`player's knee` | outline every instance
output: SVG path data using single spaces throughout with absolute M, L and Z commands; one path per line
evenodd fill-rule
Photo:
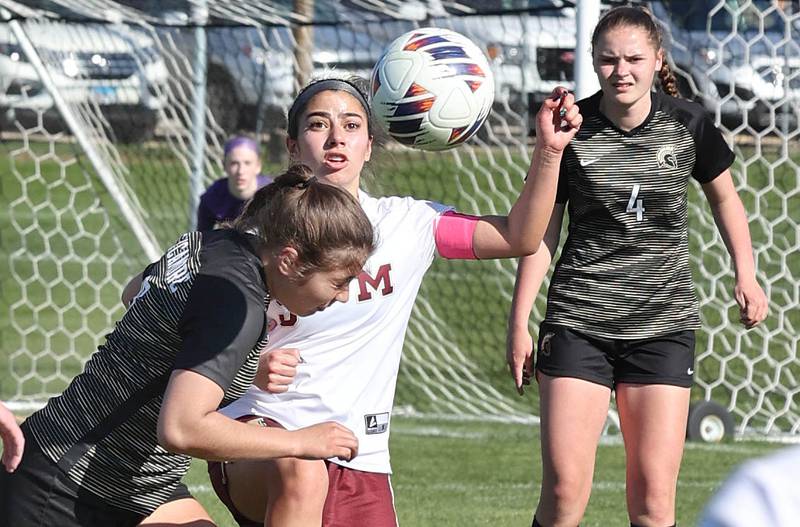
M 323 461 L 312 461 L 293 458 L 280 459 L 277 465 L 280 476 L 282 490 L 281 494 L 283 499 L 299 502 L 307 502 L 311 499 L 324 501 L 328 488 L 328 480 L 326 467 Z
M 552 486 L 552 494 L 554 501 L 562 507 L 568 508 L 572 508 L 587 500 L 591 487 L 591 478 L 578 473 L 567 473 L 566 472 L 557 476 Z
M 646 518 L 651 524 L 666 525 L 670 525 L 674 520 L 674 510 L 675 498 L 674 487 L 667 485 L 650 484 L 644 486 L 639 496 L 634 496 L 631 502 L 631 515 L 640 518 Z

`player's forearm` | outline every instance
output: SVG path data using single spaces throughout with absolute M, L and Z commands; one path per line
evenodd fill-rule
M 515 255 L 522 256 L 533 254 L 539 247 L 551 216 L 557 190 L 560 165 L 563 152 L 548 147 L 537 141 L 528 175 L 520 195 L 509 213 L 507 224 L 509 242 Z
M 292 440 L 292 432 L 277 428 L 267 428 L 249 425 L 233 420 L 215 411 L 198 417 L 194 416 L 169 423 L 159 428 L 159 442 L 169 451 L 208 460 L 264 460 L 297 455 L 296 442 Z
M 738 196 L 734 194 L 711 206 L 715 221 L 728 251 L 732 258 L 737 279 L 742 278 L 751 278 L 755 276 L 755 267 L 752 249 L 752 245 L 746 213 L 742 203 Z
M 544 241 L 543 241 L 539 250 L 534 254 L 520 259 L 518 267 L 508 322 L 509 331 L 519 328 L 523 328 L 527 331 L 529 318 L 542 283 L 551 263 L 552 257 Z

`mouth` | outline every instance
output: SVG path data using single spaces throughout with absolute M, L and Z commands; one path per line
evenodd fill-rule
M 620 91 L 626 91 L 632 88 L 633 87 L 633 83 L 629 82 L 625 82 L 617 81 L 616 82 L 612 82 L 612 86 L 617 90 Z
M 326 166 L 336 169 L 340 169 L 347 165 L 348 161 L 347 156 L 341 153 L 327 153 L 324 158 L 324 162 Z

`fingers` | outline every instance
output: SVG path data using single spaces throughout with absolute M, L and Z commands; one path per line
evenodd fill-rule
M 734 296 L 740 308 L 740 321 L 748 330 L 756 326 L 765 319 L 768 313 L 768 299 L 759 285 L 755 282 L 745 283 L 736 286 L 734 292 Z
M 325 457 L 336 457 L 346 461 L 350 461 L 356 457 L 358 453 L 358 440 L 354 433 L 344 426 L 337 423 L 326 423 L 329 427 L 332 440 L 333 455 Z
M 530 384 L 532 357 L 532 339 L 529 333 L 525 330 L 518 333 L 509 334 L 507 345 L 507 362 L 516 388 L 519 395 L 524 395 L 524 387 Z
M 581 115 L 578 107 L 575 103 L 575 96 L 563 87 L 557 87 L 553 91 L 550 97 L 544 101 L 541 110 L 547 114 L 546 118 L 551 124 L 555 132 L 564 131 L 568 131 L 573 135 L 580 128 L 583 119 Z
M 2 439 L 3 451 L 1 460 L 7 472 L 12 472 L 18 467 L 23 455 L 25 440 L 21 430 L 18 425 L 14 416 L 6 407 L 0 404 L 0 439 Z
M 260 357 L 258 373 L 254 382 L 256 386 L 263 390 L 273 393 L 284 393 L 292 383 L 297 373 L 297 368 L 298 364 L 302 363 L 302 358 L 298 349 L 294 348 L 272 350 Z

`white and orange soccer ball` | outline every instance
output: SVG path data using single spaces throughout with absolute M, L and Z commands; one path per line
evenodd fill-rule
M 396 39 L 387 47 L 373 69 L 371 80 L 371 107 L 376 118 L 389 135 L 401 143 L 422 150 L 446 150 L 461 144 L 477 132 L 489 114 L 494 98 L 494 82 L 492 73 L 485 55 L 469 38 L 450 30 L 430 27 L 412 30 Z

